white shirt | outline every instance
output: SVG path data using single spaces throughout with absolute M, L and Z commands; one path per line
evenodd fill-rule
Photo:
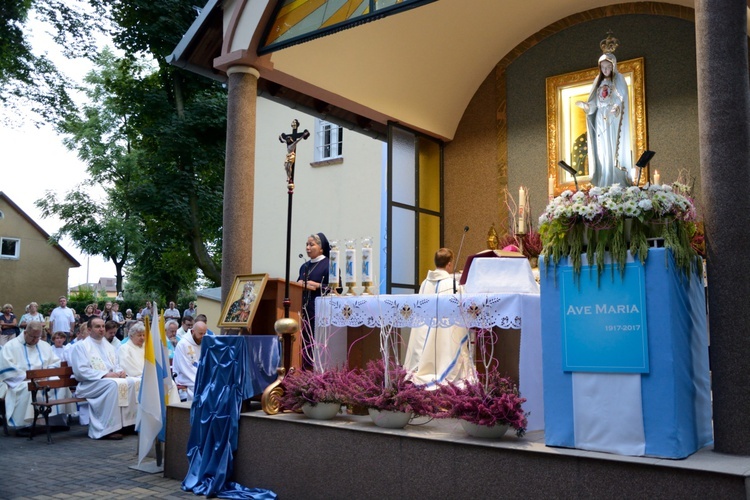
M 71 323 L 75 323 L 75 318 L 71 309 L 67 307 L 64 308 L 59 306 L 53 310 L 50 316 L 50 321 L 52 332 L 50 333 L 60 332 L 71 333 Z
M 165 320 L 168 319 L 178 319 L 178 321 L 180 317 L 180 313 L 178 309 L 174 308 L 170 308 L 166 310 L 165 309 L 164 316 Z

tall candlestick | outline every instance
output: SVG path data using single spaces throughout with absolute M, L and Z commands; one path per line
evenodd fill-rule
M 654 177 L 654 183 L 655 185 L 659 185 L 660 183 L 660 179 L 661 177 L 657 170 L 655 170 Z
M 548 196 L 551 201 L 554 198 L 555 182 L 554 176 L 551 175 L 548 180 Z

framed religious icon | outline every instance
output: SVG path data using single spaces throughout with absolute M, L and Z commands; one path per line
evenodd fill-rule
M 218 326 L 224 328 L 249 328 L 252 322 L 262 296 L 268 278 L 268 274 L 253 274 L 251 275 L 239 275 L 235 277 L 232 287 L 223 307 L 220 320 Z
M 600 71 L 599 66 L 588 69 L 546 78 L 546 95 L 547 105 L 549 194 L 556 196 L 566 189 L 574 189 L 576 179 L 580 187 L 591 184 L 595 166 L 594 153 L 590 154 L 587 130 L 587 118 L 591 122 L 586 104 L 593 92 L 592 86 Z M 614 141 L 620 148 L 620 160 L 624 154 L 626 167 L 618 167 L 627 173 L 634 183 L 645 184 L 650 177 L 646 167 L 642 172 L 635 166 L 642 153 L 647 150 L 646 113 L 643 57 L 616 63 L 617 71 L 623 76 L 627 85 L 627 104 L 618 123 L 620 128 L 616 132 Z M 559 166 L 563 161 L 576 172 L 576 176 Z M 611 92 L 618 93 L 618 89 L 613 84 Z

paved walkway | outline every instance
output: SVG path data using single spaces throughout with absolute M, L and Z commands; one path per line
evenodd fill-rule
M 105 441 L 88 439 L 86 426 L 73 425 L 70 431 L 53 433 L 54 444 L 47 445 L 46 434 L 37 435 L 32 441 L 22 437 L 4 436 L 0 428 L 0 460 L 3 464 L 0 473 L 0 499 L 98 498 L 117 499 L 154 498 L 170 499 L 200 498 L 180 490 L 180 481 L 164 478 L 161 473 L 151 474 L 133 470 L 128 467 L 137 464 L 138 435 L 126 435 L 122 441 Z

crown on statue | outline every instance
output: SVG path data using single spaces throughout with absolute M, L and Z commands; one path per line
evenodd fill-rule
M 619 40 L 612 36 L 612 31 L 608 31 L 605 39 L 600 42 L 600 47 L 605 54 L 609 54 L 614 53 L 616 49 L 619 45 Z

